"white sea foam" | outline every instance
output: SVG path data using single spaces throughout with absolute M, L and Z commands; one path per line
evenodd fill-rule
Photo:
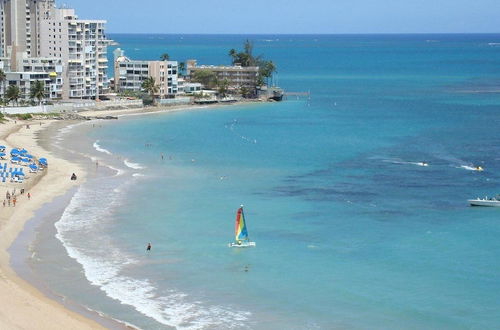
M 140 169 L 144 169 L 145 167 L 138 163 L 130 162 L 129 160 L 125 159 L 124 162 L 124 164 L 128 167 L 132 169 L 136 169 L 136 170 Z
M 204 329 L 208 328 L 241 329 L 249 328 L 246 324 L 251 314 L 247 312 L 233 310 L 224 306 L 209 306 L 188 295 L 177 290 L 159 290 L 151 280 L 144 278 L 136 278 L 122 273 L 125 267 L 136 265 L 141 262 L 135 257 L 121 250 L 113 244 L 113 238 L 106 235 L 106 229 L 112 225 L 112 216 L 115 209 L 123 203 L 122 197 L 126 195 L 127 184 L 113 188 L 122 193 L 109 194 L 105 191 L 113 189 L 103 181 L 98 187 L 81 186 L 72 199 L 59 220 L 55 225 L 57 230 L 56 236 L 63 244 L 69 256 L 82 265 L 85 276 L 90 283 L 98 287 L 109 297 L 134 308 L 139 312 L 151 318 L 164 325 L 175 327 L 181 329 Z
M 415 162 L 405 161 L 398 159 L 384 159 L 381 161 L 394 164 L 411 165 L 413 165 L 425 167 L 429 166 L 428 163 L 424 162 Z
M 119 176 L 125 173 L 126 173 L 126 171 L 118 168 L 112 167 L 114 166 L 106 165 L 104 163 L 104 165 L 113 170 L 117 172 L 116 173 L 115 176 Z
M 145 175 L 140 173 L 135 173 L 131 176 L 136 177 L 145 177 Z
M 102 148 L 99 144 L 99 140 L 95 141 L 97 142 L 94 142 L 93 146 L 95 149 L 96 150 L 100 152 L 105 153 L 109 155 L 113 155 L 112 154 L 109 150 Z
M 460 168 L 471 171 L 482 171 L 480 170 L 476 167 L 471 165 L 462 165 L 458 167 L 455 168 Z

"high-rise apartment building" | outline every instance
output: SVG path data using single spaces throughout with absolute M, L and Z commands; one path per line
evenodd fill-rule
M 14 53 L 19 52 L 25 52 L 31 57 L 39 56 L 40 30 L 40 22 L 49 15 L 49 11 L 55 7 L 54 0 L 0 0 L 0 53 L 2 57 L 10 56 Z
M 100 20 L 80 20 L 75 13 L 74 9 L 56 8 L 54 0 L 0 0 L 0 57 L 10 57 L 10 68 L 12 72 L 20 72 L 24 69 L 21 64 L 25 58 L 39 58 L 45 60 L 50 59 L 61 62 L 63 67 L 62 80 L 62 98 L 96 99 L 108 90 L 107 68 L 107 47 L 108 43 L 104 32 L 106 21 Z

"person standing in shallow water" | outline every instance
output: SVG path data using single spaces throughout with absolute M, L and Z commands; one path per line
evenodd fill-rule
M 146 251 L 151 251 L 151 247 L 152 249 L 151 243 L 148 243 Z

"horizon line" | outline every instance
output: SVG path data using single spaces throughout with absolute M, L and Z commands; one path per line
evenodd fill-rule
M 195 33 L 191 32 L 187 33 L 174 32 L 176 33 L 154 32 L 107 32 L 107 34 L 134 34 L 138 35 L 149 34 L 172 35 L 306 35 L 372 35 L 471 35 L 492 34 L 496 34 L 500 35 L 500 31 L 498 32 L 377 32 L 335 33 Z

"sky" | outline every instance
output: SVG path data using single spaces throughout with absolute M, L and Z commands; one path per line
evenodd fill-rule
M 174 33 L 197 34 L 201 33 L 220 34 L 308 34 L 323 33 L 327 34 L 346 33 L 500 33 L 500 0 L 252 0 L 248 1 L 212 0 L 190 0 L 186 1 L 154 0 L 56 0 L 59 5 L 64 4 L 76 9 L 77 15 L 83 19 L 108 19 L 107 33 Z

